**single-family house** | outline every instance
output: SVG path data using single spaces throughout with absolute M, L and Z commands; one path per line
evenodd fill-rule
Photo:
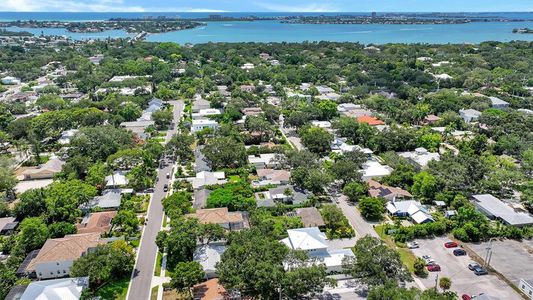
M 75 278 L 65 278 L 32 282 L 25 288 L 23 294 L 14 299 L 21 300 L 79 300 L 83 292 L 89 285 L 89 277 L 77 277 Z
M 482 194 L 478 195 L 472 195 L 473 202 L 477 209 L 484 214 L 490 219 L 495 220 L 499 220 L 505 224 L 518 227 L 521 227 L 533 225 L 533 217 L 526 212 L 519 212 L 514 209 L 499 199 L 490 194 Z
M 491 106 L 494 108 L 503 109 L 509 107 L 510 104 L 507 102 L 497 97 L 491 96 L 489 98 L 491 102 Z
M 268 60 L 270 57 L 271 56 L 267 53 L 261 53 L 260 52 L 259 57 L 264 60 Z
M 426 124 L 431 125 L 429 124 L 434 124 L 440 120 L 441 120 L 441 118 L 435 115 L 431 114 L 425 117 L 423 121 L 423 124 Z
M 200 111 L 196 113 L 192 113 L 192 118 L 195 119 L 204 119 L 209 117 L 212 116 L 220 115 L 221 113 L 222 112 L 218 109 L 210 108 L 208 109 L 204 109 L 198 110 Z
M 256 201 L 258 207 L 272 207 L 276 205 L 276 202 L 279 202 L 287 204 L 300 204 L 307 201 L 307 195 L 301 190 L 290 185 L 284 185 L 269 189 L 268 191 L 260 192 L 255 193 L 255 197 Z
M 303 208 L 298 208 L 296 211 L 296 215 L 300 218 L 302 222 L 305 227 L 321 227 L 325 226 L 325 223 L 319 211 L 316 207 L 307 207 Z
M 109 232 L 111 228 L 111 223 L 112 219 L 116 216 L 117 212 L 115 211 L 107 211 L 103 212 L 99 212 L 91 213 L 83 218 L 81 222 L 76 225 L 78 234 L 89 233 L 97 233 L 101 234 Z
M 392 168 L 386 165 L 382 165 L 382 164 L 375 160 L 369 160 L 362 165 L 362 170 L 360 171 L 362 174 L 362 180 L 366 182 L 374 178 L 379 178 L 387 176 L 391 174 L 393 170 Z
M 227 206 L 222 208 L 200 209 L 194 213 L 185 215 L 188 217 L 197 218 L 200 223 L 207 224 L 211 223 L 214 224 L 218 224 L 227 230 L 238 230 L 249 227 L 248 223 L 243 212 L 229 212 Z
M 309 227 L 305 228 L 291 229 L 287 230 L 288 237 L 280 241 L 292 250 L 301 250 L 307 252 L 310 258 L 315 259 L 315 263 L 324 264 L 326 267 L 328 273 L 342 271 L 342 263 L 345 258 L 350 257 L 355 257 L 353 253 L 350 249 L 329 249 L 328 247 L 326 235 L 320 231 L 318 227 Z M 292 267 L 288 262 L 284 264 L 287 270 Z
M 357 105 L 353 103 L 342 103 L 337 106 L 337 111 L 340 113 L 349 111 L 357 109 L 362 107 L 359 105 Z
M 145 139 L 148 137 L 145 133 L 146 128 L 147 128 L 156 124 L 153 120 L 136 120 L 138 121 L 125 122 L 121 122 L 120 126 L 131 131 L 139 136 L 140 138 Z
M 311 120 L 311 125 L 314 126 L 322 128 L 327 129 L 331 128 L 332 125 L 331 122 L 327 121 L 323 121 L 313 120 L 312 122 Z
M 250 155 L 248 156 L 248 160 L 249 164 L 254 165 L 257 169 L 270 168 L 274 168 L 278 167 L 280 163 L 279 162 L 277 158 L 277 154 L 273 153 L 267 153 L 263 154 L 255 155 Z
M 204 188 L 206 186 L 220 184 L 224 184 L 228 182 L 225 178 L 225 173 L 223 172 L 216 172 L 202 171 L 197 173 L 195 177 L 191 177 L 187 179 L 188 181 L 192 183 L 193 189 L 196 190 Z
M 463 109 L 459 110 L 460 117 L 462 117 L 465 122 L 469 123 L 475 121 L 480 117 L 482 113 L 480 111 L 473 109 Z
M 266 168 L 262 169 L 257 169 L 257 175 L 259 178 L 259 180 L 252 183 L 257 186 L 274 185 L 284 185 L 289 183 L 290 175 L 291 177 L 291 172 L 287 170 L 279 170 L 273 169 Z
M 117 210 L 120 206 L 122 198 L 122 194 L 120 189 L 107 189 L 109 190 L 104 190 L 103 195 L 95 197 L 86 204 L 83 204 L 80 208 L 85 211 L 90 210 L 94 208 L 98 208 L 102 210 Z
M 381 120 L 375 117 L 371 116 L 361 116 L 356 118 L 357 122 L 361 123 L 365 123 L 368 124 L 372 126 L 384 125 L 385 123 Z
M 53 178 L 55 174 L 61 172 L 62 166 L 66 163 L 59 158 L 54 156 L 45 163 L 35 168 L 29 168 L 23 171 L 22 174 L 24 176 L 24 180 L 47 179 Z
M 368 180 L 368 185 L 369 187 L 368 192 L 370 196 L 375 198 L 379 197 L 391 201 L 398 199 L 406 198 L 410 198 L 413 196 L 409 192 L 400 188 L 387 186 L 380 183 L 374 180 Z
M 65 277 L 69 275 L 70 268 L 74 261 L 92 249 L 106 242 L 100 238 L 100 233 L 86 233 L 82 234 L 67 235 L 62 238 L 48 239 L 38 253 L 36 257 L 32 259 L 25 269 L 28 274 L 34 274 L 39 279 L 48 279 Z
M 214 130 L 218 129 L 219 125 L 217 121 L 209 119 L 193 119 L 192 122 L 191 130 L 193 133 L 198 132 L 207 128 Z
M 112 174 L 105 177 L 106 187 L 107 188 L 113 188 L 122 187 L 126 186 L 129 182 L 129 181 L 126 176 L 126 173 L 122 171 L 116 171 Z
M 17 85 L 21 84 L 21 80 L 17 78 L 10 76 L 6 76 L 1 79 L 2 84 L 7 85 Z
M 13 217 L 2 217 L 4 218 L 0 218 L 0 235 L 7 235 L 12 234 L 18 225 L 18 222 L 14 221 L 17 220 Z
M 193 260 L 199 263 L 202 267 L 205 273 L 206 279 L 217 277 L 216 270 L 216 265 L 220 260 L 222 255 L 226 249 L 225 245 L 218 243 L 210 243 L 205 245 L 201 245 L 196 248 L 193 254 Z
M 253 85 L 242 85 L 238 88 L 240 88 L 240 91 L 245 92 L 251 93 L 255 91 L 255 86 Z
M 262 113 L 263 113 L 262 109 L 259 107 L 246 107 L 248 108 L 244 108 L 240 111 L 246 116 L 256 116 L 261 114 Z
M 196 113 L 203 109 L 209 109 L 210 107 L 210 102 L 207 100 L 203 99 L 201 95 L 199 94 L 197 94 L 194 99 L 192 109 L 192 113 Z
M 241 65 L 241 69 L 246 70 L 251 70 L 255 68 L 254 65 L 255 64 L 249 63 L 245 63 L 245 65 L 244 63 L 242 67 Z
M 401 217 L 409 217 L 414 223 L 419 224 L 433 222 L 433 218 L 426 209 L 422 206 L 420 202 L 415 200 L 406 200 L 402 201 L 389 201 L 386 207 L 388 211 L 392 216 Z
M 405 152 L 399 153 L 399 156 L 403 157 L 409 160 L 413 165 L 419 169 L 425 169 L 430 161 L 434 160 L 439 162 L 440 158 L 440 154 L 438 153 L 433 153 L 428 151 L 427 149 L 420 147 L 421 148 L 416 148 L 415 151 L 411 152 Z
M 71 140 L 79 130 L 77 129 L 71 129 L 69 130 L 63 131 L 60 138 L 58 139 L 58 143 L 62 145 L 64 145 L 69 144 Z

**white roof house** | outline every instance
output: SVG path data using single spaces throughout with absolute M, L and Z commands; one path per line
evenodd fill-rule
M 307 228 L 303 228 L 286 230 L 289 236 L 281 241 L 290 248 L 294 250 L 307 250 L 327 249 L 328 247 L 326 240 L 326 235 L 319 230 L 318 227 L 311 227 Z
M 193 254 L 193 260 L 198 262 L 202 267 L 205 273 L 207 278 L 211 278 L 216 277 L 216 264 L 221 260 L 221 255 L 226 251 L 226 245 L 208 244 L 206 245 L 202 245 L 196 248 Z
M 433 222 L 433 218 L 426 209 L 422 206 L 420 202 L 415 200 L 408 200 L 404 201 L 390 201 L 386 207 L 389 213 L 394 216 L 405 217 L 409 216 L 415 223 L 419 224 L 429 222 Z
M 220 115 L 221 113 L 222 112 L 218 109 L 211 108 L 207 109 L 200 109 L 199 112 L 195 113 L 192 113 L 192 118 L 195 119 L 199 119 L 204 118 L 210 116 Z
M 482 113 L 480 111 L 473 109 L 461 109 L 459 112 L 460 116 L 464 119 L 464 121 L 468 123 L 476 120 L 480 117 Z
M 518 212 L 508 205 L 499 199 L 490 194 L 482 194 L 478 195 L 473 195 L 473 201 L 478 210 L 484 214 L 490 219 L 497 219 L 508 225 L 520 227 L 524 226 L 533 225 L 533 217 L 527 213 L 523 212 Z
M 363 169 L 361 170 L 362 174 L 362 179 L 363 181 L 367 181 L 373 178 L 379 178 L 390 175 L 392 173 L 393 169 L 390 167 L 386 165 L 382 165 L 378 162 L 374 160 L 370 160 L 363 164 Z
M 266 168 L 274 168 L 279 164 L 276 158 L 277 154 L 273 153 L 265 153 L 267 154 L 253 155 L 248 156 L 248 163 L 254 165 L 257 169 Z
M 509 103 L 497 97 L 491 96 L 489 98 L 491 102 L 492 107 L 495 108 L 505 108 L 509 106 Z
M 244 63 L 242 67 L 241 65 L 241 69 L 246 70 L 250 70 L 255 68 L 254 65 L 255 64 L 249 63 L 245 63 L 245 65 Z
M 187 180 L 191 182 L 194 190 L 195 189 L 196 190 L 208 185 L 223 184 L 227 182 L 225 179 L 225 172 L 213 172 L 201 171 L 203 172 L 198 172 L 195 177 L 188 178 Z
M 105 177 L 106 185 L 106 187 L 118 187 L 125 186 L 127 185 L 129 181 L 127 178 L 125 173 L 121 171 L 117 171 L 112 174 Z
M 17 78 L 11 76 L 7 76 L 1 79 L 2 84 L 7 85 L 16 85 L 21 84 L 21 80 Z
M 209 128 L 215 130 L 217 129 L 219 125 L 217 121 L 208 119 L 196 119 L 192 121 L 191 131 L 194 133 L 202 130 L 206 128 Z
M 71 129 L 69 130 L 63 131 L 61 136 L 58 141 L 58 143 L 63 145 L 71 143 L 70 142 L 70 141 L 79 130 L 77 129 Z
M 314 126 L 327 129 L 327 128 L 331 128 L 332 125 L 331 122 L 327 121 L 321 121 L 315 120 L 310 123 Z
M 66 278 L 31 282 L 21 296 L 20 300 L 76 300 L 80 299 L 83 290 L 88 287 L 88 277 L 80 277 L 76 278 Z
M 405 152 L 399 153 L 399 156 L 406 158 L 418 167 L 423 169 L 423 168 L 427 167 L 428 163 L 433 160 L 437 160 L 436 161 L 440 160 L 440 154 L 438 153 L 433 153 L 428 151 L 427 149 L 420 147 L 421 148 L 416 148 L 415 151 L 411 152 Z
M 287 230 L 288 237 L 280 241 L 293 250 L 301 250 L 306 251 L 311 259 L 314 259 L 315 263 L 324 264 L 326 267 L 328 272 L 338 272 L 342 271 L 342 261 L 347 257 L 354 257 L 353 252 L 349 249 L 328 249 L 328 245 L 326 241 L 326 236 L 316 227 L 309 227 L 305 228 L 291 229 Z M 287 262 L 284 267 L 288 269 L 291 267 Z

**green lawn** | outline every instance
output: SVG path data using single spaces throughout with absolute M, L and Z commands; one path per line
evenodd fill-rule
M 157 253 L 156 262 L 154 273 L 154 276 L 160 276 L 161 271 L 162 259 L 163 256 L 161 252 L 158 251 Z
M 229 181 L 232 182 L 239 182 L 240 180 L 240 176 L 238 175 L 233 175 L 229 176 Z
M 100 288 L 95 292 L 95 296 L 99 296 L 103 299 L 125 300 L 127 295 L 128 286 L 130 281 L 130 277 L 128 276 L 124 278 L 112 281 L 108 283 Z
M 406 248 L 398 247 L 391 237 L 385 233 L 384 234 L 383 225 L 377 225 L 376 227 L 375 225 L 375 230 L 384 242 L 392 248 L 396 250 L 399 254 L 402 261 L 406 266 L 411 273 L 414 273 L 413 265 L 415 260 L 416 260 L 416 256 L 408 249 Z
M 157 298 L 157 297 L 159 286 L 154 286 L 156 287 L 153 287 L 151 291 L 151 295 L 150 300 L 156 300 Z

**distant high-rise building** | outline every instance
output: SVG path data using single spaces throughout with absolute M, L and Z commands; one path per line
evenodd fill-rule
M 216 14 L 211 14 L 213 15 L 209 15 L 209 19 L 214 20 L 220 20 L 222 19 L 222 15 Z
M 374 18 L 378 15 L 377 14 L 376 12 L 372 12 L 371 14 L 372 18 Z

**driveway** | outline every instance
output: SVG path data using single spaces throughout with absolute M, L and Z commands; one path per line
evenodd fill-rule
M 452 285 L 451 290 L 455 292 L 460 296 L 463 294 L 476 295 L 482 293 L 502 299 L 522 299 L 513 289 L 497 276 L 492 274 L 477 276 L 468 269 L 468 264 L 473 260 L 468 256 L 461 256 L 457 257 L 453 255 L 453 249 L 448 249 L 444 247 L 444 243 L 450 240 L 445 237 L 438 237 L 433 239 L 428 239 L 416 240 L 420 244 L 420 248 L 411 250 L 417 256 L 430 255 L 441 267 L 441 272 L 429 272 L 428 278 L 420 278 L 420 281 L 424 284 L 426 288 L 434 287 L 437 275 L 439 278 L 448 277 L 452 280 Z
M 170 180 L 166 178 L 166 173 L 171 173 L 173 164 L 169 164 L 165 168 L 159 169 L 157 175 L 158 179 L 155 188 L 154 193 L 150 202 L 147 215 L 147 223 L 144 227 L 141 237 L 140 245 L 138 249 L 136 263 L 132 275 L 127 296 L 127 300 L 143 300 L 150 299 L 152 280 L 154 273 L 156 256 L 158 251 L 155 241 L 156 237 L 160 230 L 162 225 L 164 212 L 161 200 L 167 195 L 163 190 L 164 184 L 168 184 Z M 183 101 L 172 101 L 171 103 L 174 107 L 174 129 L 177 128 L 184 106 Z M 176 129 L 168 130 L 166 142 L 176 133 Z

